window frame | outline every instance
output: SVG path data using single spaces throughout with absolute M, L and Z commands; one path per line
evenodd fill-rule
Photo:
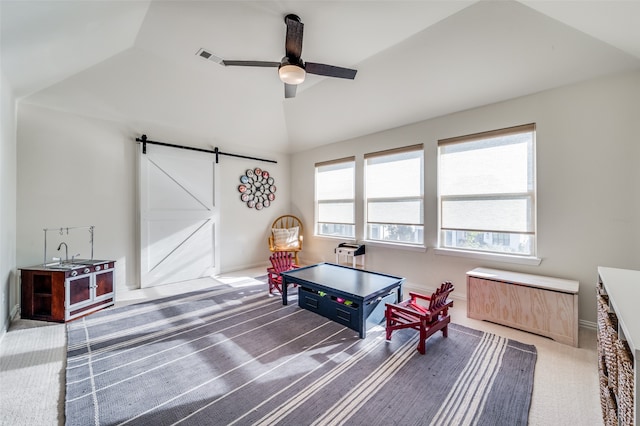
M 356 162 L 355 156 L 351 156 L 332 160 L 319 162 L 314 165 L 314 236 L 328 238 L 345 239 L 355 241 L 356 239 L 357 222 L 356 213 L 356 189 L 355 185 L 356 181 Z M 340 198 L 321 200 L 318 199 L 318 178 L 319 168 L 335 165 L 351 163 L 350 167 L 352 172 L 352 185 L 353 191 L 352 198 Z M 325 204 L 342 204 L 352 203 L 352 212 L 353 222 L 320 222 L 320 205 Z M 333 225 L 346 225 L 350 226 L 354 235 L 336 234 L 327 234 L 319 232 L 322 224 Z
M 452 254 L 460 256 L 484 259 L 500 260 L 525 264 L 539 264 L 541 260 L 537 256 L 537 206 L 536 193 L 537 187 L 536 164 L 536 123 L 522 125 L 468 135 L 438 140 L 438 233 L 436 254 Z M 531 133 L 531 145 L 527 163 L 531 165 L 531 170 L 526 171 L 531 174 L 531 185 L 526 191 L 516 192 L 496 192 L 446 195 L 442 195 L 442 180 L 441 173 L 442 147 L 455 144 L 470 143 L 498 137 L 526 133 Z M 483 229 L 465 229 L 448 226 L 443 228 L 443 214 L 445 202 L 453 200 L 471 201 L 476 200 L 514 200 L 523 198 L 528 204 L 526 215 L 528 221 L 527 230 Z M 493 241 L 496 233 L 502 235 L 507 234 L 530 235 L 532 239 L 530 245 L 531 253 L 522 253 L 482 249 L 471 247 L 448 246 L 446 242 L 445 231 L 454 231 L 473 232 L 490 234 Z
M 364 202 L 363 221 L 363 234 L 367 242 L 376 245 L 391 245 L 404 248 L 412 248 L 425 249 L 425 215 L 424 200 L 425 188 L 424 179 L 425 173 L 424 169 L 425 165 L 424 144 L 413 145 L 373 152 L 364 154 L 363 173 L 364 180 L 363 197 Z M 420 195 L 416 196 L 368 197 L 368 190 L 367 186 L 369 169 L 368 160 L 401 154 L 415 152 L 420 154 L 420 175 L 419 179 Z M 414 202 L 417 201 L 420 203 L 419 214 L 421 221 L 418 223 L 412 223 L 404 221 L 396 222 L 382 222 L 369 220 L 369 203 L 374 202 L 380 203 L 387 202 Z M 403 241 L 379 238 L 373 238 L 371 230 L 371 225 L 378 226 L 391 226 L 395 225 L 420 228 L 418 232 L 421 236 L 421 241 L 417 242 Z

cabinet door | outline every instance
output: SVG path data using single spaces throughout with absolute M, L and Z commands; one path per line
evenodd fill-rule
M 89 302 L 91 299 L 91 275 L 86 275 L 75 278 L 68 278 L 68 289 L 69 293 L 68 297 L 67 306 L 69 307 L 86 302 Z
M 31 319 L 62 322 L 65 318 L 64 306 L 65 300 L 65 272 L 59 271 L 43 271 L 39 269 L 37 270 L 21 270 L 21 317 L 25 319 Z
M 96 282 L 95 293 L 97 299 L 103 296 L 113 294 L 114 270 L 107 270 L 107 271 L 96 273 L 95 278 Z

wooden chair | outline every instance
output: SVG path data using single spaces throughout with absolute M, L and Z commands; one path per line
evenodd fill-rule
M 280 275 L 281 272 L 285 272 L 299 267 L 297 264 L 293 263 L 293 257 L 291 253 L 285 252 L 275 252 L 269 258 L 273 267 L 267 268 L 269 291 L 270 295 L 274 289 L 282 293 L 282 287 L 283 279 Z
M 299 265 L 298 253 L 302 250 L 303 240 L 303 224 L 296 216 L 290 215 L 284 215 L 279 217 L 273 222 L 270 235 L 268 240 L 269 244 L 269 248 L 272 253 L 279 252 L 293 253 L 295 263 Z
M 417 349 L 421 354 L 425 354 L 425 343 L 426 339 L 441 329 L 444 337 L 448 337 L 448 325 L 450 322 L 450 317 L 448 313 L 448 308 L 453 306 L 453 301 L 447 298 L 454 289 L 452 283 L 447 281 L 442 283 L 440 287 L 430 296 L 409 292 L 410 298 L 397 304 L 386 304 L 386 309 L 385 313 L 386 321 L 386 339 L 391 340 L 392 331 L 405 328 L 412 328 L 420 332 L 420 338 Z M 419 300 L 428 301 L 428 307 L 418 303 Z

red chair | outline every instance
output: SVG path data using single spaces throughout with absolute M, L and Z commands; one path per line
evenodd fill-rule
M 445 339 L 448 335 L 448 325 L 450 322 L 450 317 L 448 313 L 448 308 L 453 306 L 453 301 L 447 298 L 454 289 L 452 283 L 447 281 L 442 283 L 440 287 L 430 296 L 422 295 L 417 293 L 409 292 L 410 299 L 404 301 L 397 304 L 386 304 L 386 309 L 385 313 L 386 321 L 386 339 L 391 340 L 392 331 L 405 328 L 412 328 L 420 332 L 420 338 L 417 349 L 421 354 L 425 354 L 425 343 L 426 339 L 438 331 L 441 330 Z M 418 303 L 419 300 L 428 301 L 428 307 Z
M 300 267 L 292 261 L 294 257 L 291 252 L 274 252 L 270 257 L 272 267 L 267 268 L 269 291 L 270 295 L 274 289 L 282 293 L 282 285 L 283 279 L 280 275 L 281 272 L 285 272 Z

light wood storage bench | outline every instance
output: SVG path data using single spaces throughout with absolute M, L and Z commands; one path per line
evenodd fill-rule
M 467 272 L 467 317 L 476 319 L 489 321 L 548 337 L 559 342 L 578 347 L 578 303 L 579 281 L 484 268 L 477 268 Z
M 640 271 L 602 267 L 598 267 L 597 300 L 597 329 L 598 363 L 601 403 L 604 425 L 622 425 L 626 426 L 637 425 L 639 419 L 640 399 L 638 392 L 640 385 L 640 311 L 638 304 L 640 293 Z

